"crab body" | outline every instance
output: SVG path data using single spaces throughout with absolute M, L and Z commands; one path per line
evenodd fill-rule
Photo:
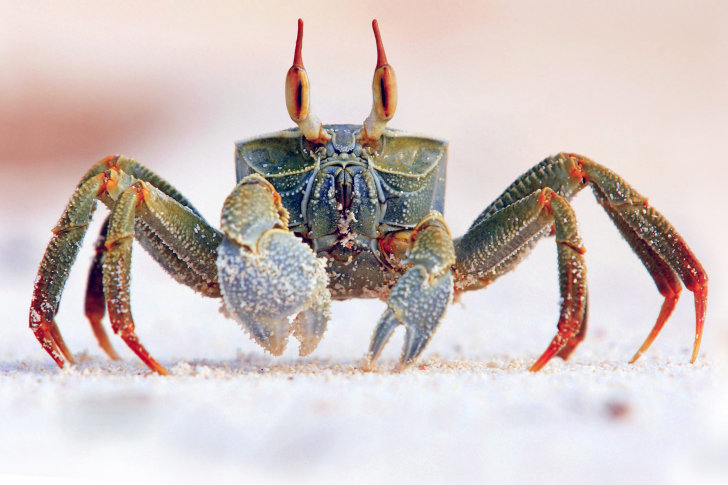
M 385 297 L 399 277 L 402 251 L 395 253 L 382 247 L 393 233 L 413 228 L 432 210 L 443 213 L 447 154 L 447 142 L 388 129 L 376 147 L 362 145 L 357 139 L 362 125 L 325 125 L 324 129 L 332 133 L 332 139 L 323 147 L 312 145 L 295 129 L 253 138 L 238 143 L 236 149 L 236 170 L 238 182 L 253 173 L 261 175 L 276 188 L 289 215 L 288 228 L 308 244 L 316 254 L 326 258 L 332 299 L 342 299 L 357 297 Z
M 323 125 L 311 111 L 309 81 L 301 59 L 302 25 L 300 19 L 295 55 L 285 83 L 287 109 L 297 128 L 251 138 L 236 144 L 237 184 L 223 205 L 220 230 L 213 228 L 173 186 L 135 160 L 122 156 L 107 157 L 87 171 L 58 222 L 39 269 L 30 309 L 29 324 L 39 342 L 60 367 L 74 360 L 55 322 L 62 291 L 98 200 L 111 210 L 97 241 L 86 294 L 86 315 L 100 344 L 111 359 L 118 359 L 101 323 L 107 309 L 112 328 L 149 368 L 163 375 L 167 372 L 140 343 L 131 314 L 130 265 L 134 238 L 177 281 L 208 297 L 222 299 L 222 312 L 236 320 L 255 341 L 272 354 L 281 355 L 291 335 L 300 341 L 300 355 L 312 353 L 327 330 L 332 299 L 381 298 L 387 306 L 374 331 L 362 368 L 371 370 L 397 325 L 407 329 L 399 369 L 412 365 L 432 338 L 456 292 L 482 289 L 515 267 L 539 241 L 552 235 L 557 247 L 561 301 L 556 336 L 530 369 L 538 372 L 554 355 L 567 359 L 586 334 L 588 307 L 584 246 L 570 199 L 588 186 L 649 273 L 664 301 L 655 325 L 632 362 L 648 349 L 673 311 L 684 286 L 695 295 L 696 326 L 692 362 L 697 358 L 706 313 L 708 280 L 705 270 L 674 227 L 620 176 L 586 157 L 566 152 L 547 158 L 520 176 L 482 212 L 463 236 L 453 239 L 443 217 L 447 155 L 446 141 L 386 128 L 397 105 L 396 77 L 385 56 L 376 20 L 373 24 L 377 47 L 377 65 L 372 84 L 373 110 L 361 125 Z

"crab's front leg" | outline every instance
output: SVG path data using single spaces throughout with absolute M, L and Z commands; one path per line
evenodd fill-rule
M 475 226 L 462 238 L 457 241 L 458 261 L 455 265 L 459 288 L 482 287 L 514 267 L 528 252 L 539 239 L 553 230 L 557 244 L 561 306 L 556 335 L 547 349 L 532 367 L 532 371 L 540 370 L 556 353 L 566 357 L 584 336 L 587 303 L 586 269 L 583 258 L 585 250 L 579 231 L 575 214 L 566 199 L 546 186 L 502 209 Z
M 281 203 L 281 198 L 272 185 L 261 176 L 251 175 L 242 180 L 226 200 L 222 215 L 223 242 L 218 250 L 218 272 L 225 308 L 232 317 L 237 320 L 256 342 L 273 355 L 279 355 L 285 350 L 292 327 L 294 336 L 301 342 L 299 354 L 305 356 L 314 350 L 325 332 L 330 315 L 330 296 L 325 265 L 305 243 L 288 230 L 288 213 Z M 291 326 L 289 319 L 291 315 L 297 315 Z
M 371 370 L 395 328 L 402 323 L 406 329 L 405 341 L 398 370 L 406 369 L 415 361 L 425 348 L 444 315 L 447 305 L 451 302 L 453 293 L 453 279 L 450 268 L 455 263 L 455 254 L 452 239 L 442 216 L 436 211 L 431 211 L 416 227 L 411 234 L 412 247 L 407 257 L 402 264 L 411 266 L 392 289 L 387 300 L 388 307 L 382 316 L 376 328 L 363 366 L 364 370 Z

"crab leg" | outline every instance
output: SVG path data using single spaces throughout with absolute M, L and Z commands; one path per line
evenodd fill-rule
M 220 247 L 217 263 L 221 289 L 226 309 L 243 327 L 256 342 L 273 355 L 279 355 L 285 350 L 292 325 L 294 335 L 300 342 L 299 355 L 307 355 L 316 348 L 326 329 L 330 314 L 330 296 L 324 262 L 315 255 L 311 248 L 288 230 L 288 211 L 282 206 L 280 196 L 272 185 L 262 177 L 256 174 L 243 178 L 225 202 L 222 215 L 222 230 L 225 236 Z M 291 326 L 289 315 L 297 315 Z
M 66 360 L 73 363 L 73 356 L 63 341 L 54 319 L 68 274 L 80 247 L 98 199 L 113 210 L 119 196 L 141 178 L 147 191 L 153 193 L 166 212 L 163 217 L 143 209 L 134 223 L 140 242 L 167 271 L 178 271 L 174 276 L 179 281 L 208 296 L 219 296 L 215 266 L 216 246 L 221 240 L 220 234 L 208 225 L 187 201 L 172 186 L 148 169 L 131 159 L 117 156 L 106 158 L 93 166 L 84 176 L 57 225 L 40 266 L 34 289 L 30 312 L 30 326 L 40 343 L 59 366 L 63 367 Z M 86 312 L 98 341 L 112 359 L 116 356 L 102 328 L 99 323 L 103 317 L 104 293 L 99 278 L 108 245 L 104 235 L 105 223 L 89 275 L 86 302 Z
M 659 212 L 649 205 L 647 200 L 616 174 L 585 157 L 569 153 L 569 158 L 578 165 L 575 168 L 592 187 L 598 202 L 603 206 L 629 244 L 641 259 L 652 276 L 660 292 L 665 298 L 658 320 L 648 338 L 634 357 L 632 363 L 648 348 L 672 312 L 680 293 L 679 285 L 675 273 L 689 290 L 694 293 L 696 316 L 696 331 L 691 363 L 696 361 L 701 342 L 707 306 L 708 278 L 706 272 L 686 243 L 669 222 Z
M 476 278 L 481 281 L 493 280 L 517 264 L 529 248 L 541 237 L 547 234 L 553 223 L 557 246 L 561 302 L 560 317 L 557 325 L 558 331 L 548 348 L 529 370 L 539 371 L 552 357 L 564 349 L 567 356 L 583 337 L 582 323 L 585 317 L 587 293 L 586 282 L 586 271 L 583 256 L 585 249 L 579 233 L 576 218 L 567 200 L 548 187 L 539 190 L 497 212 L 467 233 L 456 245 L 457 261 L 455 268 L 460 281 L 459 285 L 467 284 L 468 278 Z
M 604 200 L 602 205 L 630 246 L 641 260 L 652 277 L 661 295 L 665 298 L 656 322 L 651 332 L 641 347 L 634 356 L 630 363 L 634 363 L 649 347 L 657 336 L 672 313 L 682 292 L 682 285 L 677 274 L 646 241 L 639 237 L 615 208 Z
M 109 219 L 108 216 L 103 224 L 98 238 L 95 244 L 95 255 L 90 268 L 87 283 L 85 302 L 85 314 L 89 321 L 100 346 L 111 360 L 122 360 L 114 349 L 101 323 L 106 311 L 106 304 L 103 287 L 103 263 L 106 250 L 105 244 L 107 235 Z
M 135 217 L 139 217 L 146 224 L 153 229 L 168 247 L 177 249 L 180 254 L 186 254 L 189 264 L 199 275 L 204 276 L 211 282 L 216 280 L 216 249 L 220 242 L 220 235 L 213 228 L 200 225 L 201 220 L 197 215 L 190 212 L 150 184 L 142 181 L 137 181 L 122 193 L 111 212 L 108 233 L 105 244 L 106 250 L 103 267 L 103 282 L 111 324 L 114 332 L 120 335 L 134 353 L 151 369 L 163 375 L 167 374 L 166 370 L 150 355 L 140 342 L 135 332 L 135 325 L 131 314 L 130 295 L 130 276 L 132 244 L 135 234 Z M 187 243 L 195 241 L 193 245 Z
M 405 341 L 398 369 L 402 370 L 412 365 L 425 348 L 438 326 L 453 295 L 453 279 L 450 268 L 455 262 L 455 253 L 451 237 L 442 217 L 437 211 L 432 211 L 416 226 L 410 238 L 414 241 L 404 265 L 412 265 L 392 289 L 387 300 L 388 307 L 382 316 L 376 328 L 363 365 L 364 370 L 372 370 L 377 360 L 395 328 L 401 323 L 406 329 Z
M 528 253 L 540 238 L 549 234 L 548 226 L 537 224 L 522 231 L 519 236 L 510 239 L 502 237 L 515 224 L 524 223 L 522 211 L 517 207 L 534 191 L 548 187 L 567 201 L 586 186 L 591 186 L 597 199 L 649 272 L 664 300 L 659 316 L 649 336 L 634 357 L 632 363 L 647 350 L 671 314 L 679 298 L 682 283 L 695 294 L 696 320 L 696 334 L 691 363 L 697 358 L 704 323 L 707 301 L 707 276 L 701 265 L 680 235 L 661 214 L 647 204 L 647 200 L 616 174 L 588 159 L 578 155 L 561 153 L 540 163 L 520 177 L 478 217 L 466 234 L 455 242 L 458 262 L 456 266 L 457 289 L 462 291 L 481 288 L 515 267 Z M 566 358 L 584 337 L 586 316 L 586 295 L 581 328 L 564 345 L 557 355 Z
M 34 289 L 30 311 L 30 327 L 43 347 L 61 368 L 66 360 L 74 364 L 73 357 L 62 338 L 54 319 L 59 306 L 61 294 L 71 267 L 75 259 L 88 226 L 89 218 L 95 207 L 96 198 L 105 188 L 107 177 L 101 173 L 85 180 L 76 191 L 53 232 L 54 234 L 47 248 L 40 266 Z

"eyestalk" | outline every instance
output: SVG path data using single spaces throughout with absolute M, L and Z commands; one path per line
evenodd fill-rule
M 377 65 L 372 82 L 373 104 L 371 113 L 364 121 L 360 139 L 365 142 L 378 140 L 384 132 L 388 121 L 394 116 L 397 104 L 397 93 L 396 76 L 392 67 L 388 64 L 376 18 L 372 23 L 377 49 Z
M 324 144 L 332 138 L 323 128 L 322 123 L 310 109 L 310 85 L 307 73 L 303 65 L 301 51 L 302 53 L 303 21 L 298 19 L 298 30 L 293 64 L 287 73 L 285 86 L 286 106 L 291 119 L 297 124 L 303 136 L 311 142 Z

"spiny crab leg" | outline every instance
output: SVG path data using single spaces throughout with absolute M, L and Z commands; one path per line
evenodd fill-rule
M 459 287 L 471 275 L 494 279 L 506 272 L 518 263 L 539 238 L 551 231 L 553 225 L 557 246 L 561 308 L 557 325 L 558 331 L 547 349 L 533 365 L 530 371 L 538 371 L 555 355 L 566 348 L 566 355 L 583 339 L 584 331 L 581 324 L 585 321 L 587 301 L 586 269 L 583 257 L 585 248 L 580 236 L 576 217 L 568 202 L 548 186 L 534 191 L 529 195 L 495 212 L 468 231 L 465 236 L 455 242 L 457 261 L 455 268 Z
M 544 188 L 540 194 L 536 194 L 536 207 L 541 206 L 540 215 L 551 218 L 554 225 L 559 267 L 559 286 L 562 300 L 559 320 L 557 326 L 558 332 L 547 349 L 529 370 L 534 372 L 540 370 L 555 355 L 568 345 L 580 331 L 586 310 L 587 293 L 586 280 L 586 269 L 583 256 L 586 250 L 579 234 L 577 221 L 574 213 L 568 202 L 549 188 Z
M 104 314 L 102 306 L 106 303 L 113 329 L 152 370 L 165 375 L 165 369 L 144 349 L 135 333 L 130 311 L 129 288 L 129 270 L 131 262 L 131 240 L 136 236 L 157 262 L 173 274 L 176 280 L 207 296 L 218 297 L 216 258 L 221 237 L 172 186 L 144 166 L 131 159 L 117 156 L 106 158 L 93 166 L 82 179 L 55 229 L 39 269 L 30 310 L 30 326 L 36 337 L 59 367 L 75 362 L 59 333 L 55 320 L 61 293 L 86 231 L 97 201 L 101 201 L 111 209 L 108 225 L 104 224 L 97 248 L 97 256 L 92 264 L 87 291 L 86 311 L 99 342 L 112 359 L 116 356 L 111 346 L 104 346 L 105 333 L 99 324 Z M 103 289 L 99 288 L 99 270 L 101 274 Z
M 647 198 L 641 195 L 615 173 L 585 157 L 574 154 L 568 156 L 577 164 L 575 168 L 592 187 L 598 202 L 603 207 L 632 248 L 642 260 L 665 299 L 656 323 L 647 339 L 635 355 L 631 362 L 636 361 L 649 347 L 672 312 L 680 294 L 678 276 L 688 290 L 694 293 L 696 316 L 696 331 L 691 360 L 693 364 L 697 358 L 702 337 L 707 307 L 708 285 L 707 274 L 684 240 L 662 214 L 649 205 Z
M 703 331 L 707 302 L 707 275 L 699 262 L 680 235 L 664 217 L 647 203 L 646 199 L 615 173 L 585 157 L 564 153 L 548 158 L 521 176 L 478 217 L 466 234 L 455 242 L 457 256 L 456 271 L 456 285 L 460 291 L 481 288 L 514 268 L 541 238 L 549 234 L 551 223 L 547 218 L 530 223 L 533 212 L 526 208 L 528 202 L 547 188 L 559 196 L 551 196 L 551 206 L 559 251 L 560 282 L 562 297 L 562 316 L 559 321 L 559 332 L 547 350 L 536 362 L 530 370 L 540 370 L 554 354 L 566 358 L 584 337 L 587 302 L 586 282 L 574 277 L 571 283 L 565 277 L 576 255 L 562 255 L 561 251 L 574 244 L 559 238 L 559 221 L 569 226 L 576 223 L 567 201 L 587 185 L 592 187 L 597 199 L 647 269 L 665 300 L 652 331 L 631 362 L 636 361 L 649 347 L 673 311 L 681 291 L 681 281 L 695 295 L 696 331 L 691 363 L 697 358 Z M 580 286 L 578 296 L 584 300 L 583 306 L 568 307 L 570 290 Z M 585 274 L 574 267 L 571 274 Z M 575 324 L 580 318 L 582 322 L 581 327 Z

